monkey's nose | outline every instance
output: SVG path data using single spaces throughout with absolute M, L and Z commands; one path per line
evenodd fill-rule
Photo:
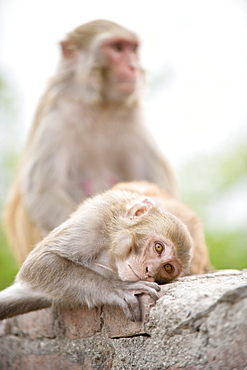
M 133 63 L 129 63 L 129 66 L 128 66 L 131 71 L 134 71 L 136 69 L 134 64 Z
M 150 267 L 147 266 L 146 269 L 145 274 L 147 282 L 148 281 L 155 281 L 154 277 L 150 268 Z

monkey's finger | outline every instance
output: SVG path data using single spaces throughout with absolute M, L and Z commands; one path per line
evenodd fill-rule
M 141 321 L 142 319 L 141 309 L 140 304 L 137 298 L 135 296 L 135 301 L 133 301 L 133 295 L 131 299 L 125 299 L 128 309 L 129 319 L 130 317 L 131 321 L 138 322 L 136 321 Z
M 155 289 L 156 291 L 160 291 L 161 289 L 159 285 L 157 283 L 153 282 L 146 281 L 142 281 L 142 283 L 143 283 L 151 288 Z
M 156 291 L 156 290 L 159 291 L 160 289 L 160 288 L 156 283 L 152 283 L 156 285 L 150 285 L 151 283 L 148 284 L 145 282 L 140 281 L 138 282 L 137 282 L 132 285 L 131 285 L 130 289 L 128 289 L 129 291 L 133 290 L 135 295 L 141 294 L 144 293 L 149 294 L 155 301 L 159 299 L 159 297 Z
M 132 294 L 128 294 L 124 293 L 124 297 L 122 298 L 118 301 L 118 305 L 120 306 L 127 318 L 134 322 L 136 321 L 140 321 L 141 319 L 140 305 L 138 300 L 137 297 Z
M 146 288 L 135 292 L 135 295 L 143 294 L 144 293 L 150 295 L 152 299 L 154 299 L 156 302 L 159 298 L 159 297 L 157 293 L 154 289 L 147 287 Z
M 157 293 L 154 289 L 147 287 L 141 287 L 143 288 L 132 290 L 130 290 L 129 293 L 135 296 L 137 296 L 143 294 L 147 294 L 151 296 L 151 298 L 155 300 L 156 302 L 159 298 L 159 297 Z
M 160 286 L 156 283 L 155 282 L 143 281 L 139 281 L 129 284 L 128 288 L 129 290 L 134 289 L 132 290 L 141 289 L 145 289 L 146 286 L 147 290 L 149 288 L 153 289 L 157 291 L 159 291 L 161 290 Z

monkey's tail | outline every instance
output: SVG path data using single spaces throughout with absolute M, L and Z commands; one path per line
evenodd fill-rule
M 0 293 L 0 320 L 12 317 L 21 314 L 40 309 L 50 307 L 51 305 L 51 301 L 41 293 L 30 290 L 25 284 L 21 283 L 15 283 L 1 292 Z

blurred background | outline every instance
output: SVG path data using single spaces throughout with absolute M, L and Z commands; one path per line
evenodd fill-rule
M 119 1 L 109 0 L 99 1 L 61 0 L 0 0 L 0 211 L 1 215 L 8 190 L 16 171 L 18 160 L 34 115 L 38 101 L 55 69 L 59 58 L 59 43 L 67 33 L 77 26 L 92 20 L 102 18 L 114 21 L 136 32 L 142 41 L 140 56 L 147 74 L 147 87 L 144 93 L 144 102 L 147 126 L 175 170 L 182 200 L 190 205 L 203 221 L 212 264 L 218 269 L 227 268 L 247 268 L 247 4 L 245 0 L 158 0 L 154 1 L 130 0 Z M 11 283 L 17 271 L 17 266 L 6 242 L 4 231 L 0 227 L 0 290 Z

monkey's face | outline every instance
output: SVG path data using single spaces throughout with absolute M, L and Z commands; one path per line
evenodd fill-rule
M 102 47 L 102 51 L 106 61 L 105 78 L 109 88 L 113 88 L 116 92 L 120 92 L 126 94 L 130 94 L 134 92 L 140 79 L 141 74 L 137 52 L 138 48 L 138 42 L 134 39 L 130 39 L 122 37 L 116 37 L 107 40 L 103 43 Z
M 116 261 L 119 276 L 121 280 L 128 281 L 134 281 L 143 280 L 160 283 L 160 284 L 168 282 L 180 275 L 183 269 L 176 255 L 176 249 L 171 241 L 159 235 L 154 235 L 147 240 L 141 245 L 137 245 L 135 249 L 131 251 L 129 255 L 124 259 Z

